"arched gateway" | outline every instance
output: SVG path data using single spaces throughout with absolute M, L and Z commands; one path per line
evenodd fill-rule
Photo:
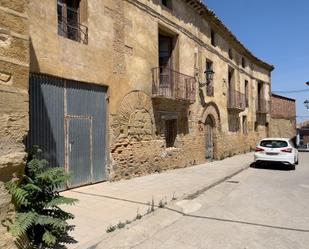
M 204 123 L 205 127 L 204 132 L 205 130 L 205 157 L 208 161 L 213 159 L 215 155 L 216 143 L 216 133 L 220 128 L 220 117 L 219 110 L 216 104 L 212 102 L 208 104 L 207 105 L 204 110 L 201 118 L 201 122 Z

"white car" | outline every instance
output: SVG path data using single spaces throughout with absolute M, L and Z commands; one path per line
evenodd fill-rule
M 292 169 L 295 169 L 295 165 L 299 164 L 298 163 L 298 151 L 291 140 L 286 138 L 266 138 L 261 140 L 257 146 L 255 151 L 254 158 L 255 163 L 264 162 L 279 162 L 283 163 L 287 165 L 291 165 Z

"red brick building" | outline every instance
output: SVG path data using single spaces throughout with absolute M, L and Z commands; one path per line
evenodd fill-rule
M 296 133 L 296 109 L 295 100 L 287 97 L 275 94 L 272 94 L 271 99 L 271 120 L 269 128 L 269 135 L 273 137 L 284 137 L 291 138 L 295 137 Z

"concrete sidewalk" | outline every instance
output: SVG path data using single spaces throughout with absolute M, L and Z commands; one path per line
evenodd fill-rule
M 109 225 L 117 225 L 118 222 L 126 222 L 126 220 L 132 220 L 136 217 L 137 213 L 144 215 L 149 208 L 149 204 L 154 200 L 155 205 L 159 204 L 160 200 L 167 203 L 171 202 L 173 198 L 179 200 L 190 197 L 202 192 L 224 180 L 236 174 L 249 166 L 253 159 L 252 153 L 239 155 L 219 161 L 212 162 L 187 168 L 174 170 L 165 172 L 113 183 L 107 182 L 80 188 L 64 192 L 64 196 L 71 197 L 79 199 L 79 203 L 75 206 L 65 207 L 65 210 L 74 214 L 75 218 L 71 224 L 77 225 L 71 235 L 79 242 L 76 244 L 69 245 L 68 248 L 76 248 L 83 249 L 88 248 L 97 243 L 109 234 L 105 232 Z

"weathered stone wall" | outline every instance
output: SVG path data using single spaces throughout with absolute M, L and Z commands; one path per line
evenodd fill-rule
M 279 118 L 272 118 L 270 124 L 270 135 L 271 137 L 275 137 L 294 138 L 296 135 L 296 124 L 295 120 Z
M 2 221 L 14 215 L 14 208 L 11 202 L 11 196 L 5 191 L 4 183 L 9 180 L 14 176 L 18 177 L 22 172 L 24 168 L 25 156 L 23 141 L 28 129 L 28 89 L 29 53 L 29 39 L 27 7 L 29 1 L 25 0 L 1 0 L 0 3 L 0 223 L 0 249 L 12 248 L 16 248 L 12 238 L 7 232 L 7 228 L 2 225 Z

